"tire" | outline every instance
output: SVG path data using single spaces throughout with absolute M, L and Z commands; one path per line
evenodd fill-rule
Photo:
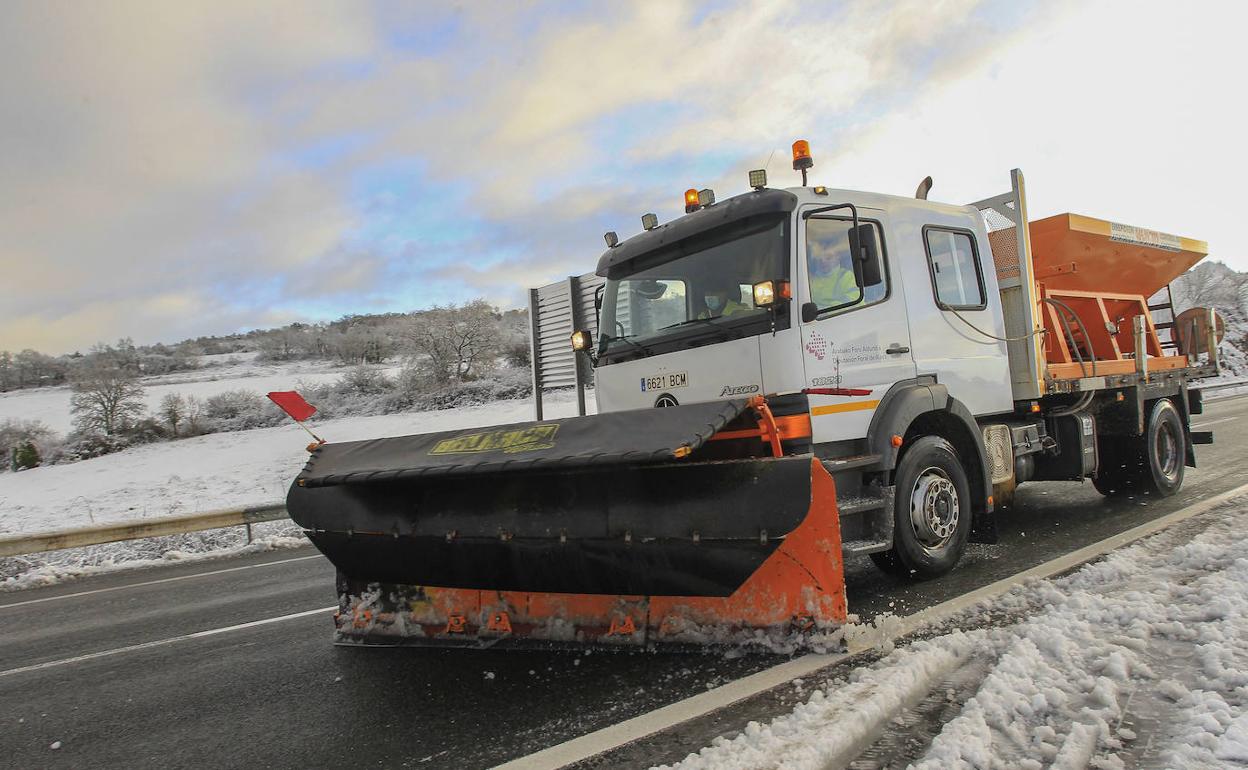
M 1098 474 L 1093 480 L 1094 487 L 1104 495 L 1111 496 L 1141 492 L 1161 497 L 1172 496 L 1181 487 L 1184 476 L 1186 457 L 1186 432 L 1179 412 L 1170 399 L 1160 399 L 1153 404 L 1143 436 L 1125 438 L 1115 449 L 1103 444 L 1098 457 Z
M 931 579 L 948 573 L 959 561 L 965 549 L 972 525 L 972 507 L 968 479 L 955 449 L 945 439 L 935 436 L 925 436 L 908 447 L 897 467 L 894 503 L 894 542 L 892 550 L 871 555 L 873 562 L 886 573 L 904 575 L 916 579 Z

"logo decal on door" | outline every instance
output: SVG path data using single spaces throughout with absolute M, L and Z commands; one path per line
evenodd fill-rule
M 818 360 L 822 361 L 826 357 L 828 344 L 827 342 L 818 332 L 812 331 L 809 334 L 805 347 L 806 351 L 812 355 Z

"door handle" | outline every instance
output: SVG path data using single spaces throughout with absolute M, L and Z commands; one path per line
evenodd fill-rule
M 888 354 L 905 354 L 910 352 L 910 348 L 893 343 L 885 352 Z

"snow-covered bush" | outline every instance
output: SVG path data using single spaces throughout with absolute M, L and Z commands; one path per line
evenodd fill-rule
M 357 366 L 345 374 L 339 381 L 338 385 L 339 389 L 364 395 L 373 395 L 388 392 L 393 388 L 393 384 L 382 370 L 365 366 Z
M 70 463 L 94 458 L 121 451 L 132 445 L 130 438 L 120 434 L 110 435 L 94 432 L 72 431 L 53 456 L 45 459 L 55 463 Z
M 308 401 L 316 406 L 320 417 L 333 418 L 445 409 L 476 405 L 503 399 L 523 398 L 531 393 L 531 379 L 528 371 L 517 369 L 502 369 L 487 377 L 463 382 L 439 383 L 438 373 L 431 371 L 426 358 L 411 360 L 394 378 L 387 378 L 376 370 L 356 369 L 334 383 L 315 385 L 300 384 L 298 389 Z
M 519 369 L 510 368 L 501 370 L 488 377 L 471 381 L 450 384 L 428 392 L 420 399 L 418 409 L 422 410 L 447 409 L 478 405 L 498 400 L 524 398 L 532 393 L 530 372 Z
M 55 447 L 55 439 L 53 433 L 46 425 L 38 421 L 6 420 L 0 423 L 0 470 L 9 470 L 15 466 L 20 468 L 33 467 L 39 464 Z M 17 457 L 19 453 L 23 455 L 19 462 Z M 33 459 L 34 465 L 28 464 Z
M 194 358 L 179 354 L 166 354 L 153 353 L 141 355 L 140 360 L 140 367 L 143 375 L 157 375 L 180 371 L 194 370 L 199 368 L 198 361 Z
M 239 389 L 224 392 L 210 396 L 204 401 L 203 410 L 204 432 L 225 432 L 275 426 L 284 420 L 283 414 L 270 402 L 258 393 Z
M 28 441 L 19 445 L 12 450 L 12 455 L 11 466 L 14 471 L 34 468 L 40 466 L 41 460 L 38 450 L 32 442 Z

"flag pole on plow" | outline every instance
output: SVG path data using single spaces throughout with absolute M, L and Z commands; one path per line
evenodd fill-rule
M 315 434 L 303 422 L 317 412 L 316 407 L 310 404 L 296 391 L 268 392 L 267 397 L 286 413 L 310 435 L 317 443 L 308 447 L 309 451 L 327 442 Z

